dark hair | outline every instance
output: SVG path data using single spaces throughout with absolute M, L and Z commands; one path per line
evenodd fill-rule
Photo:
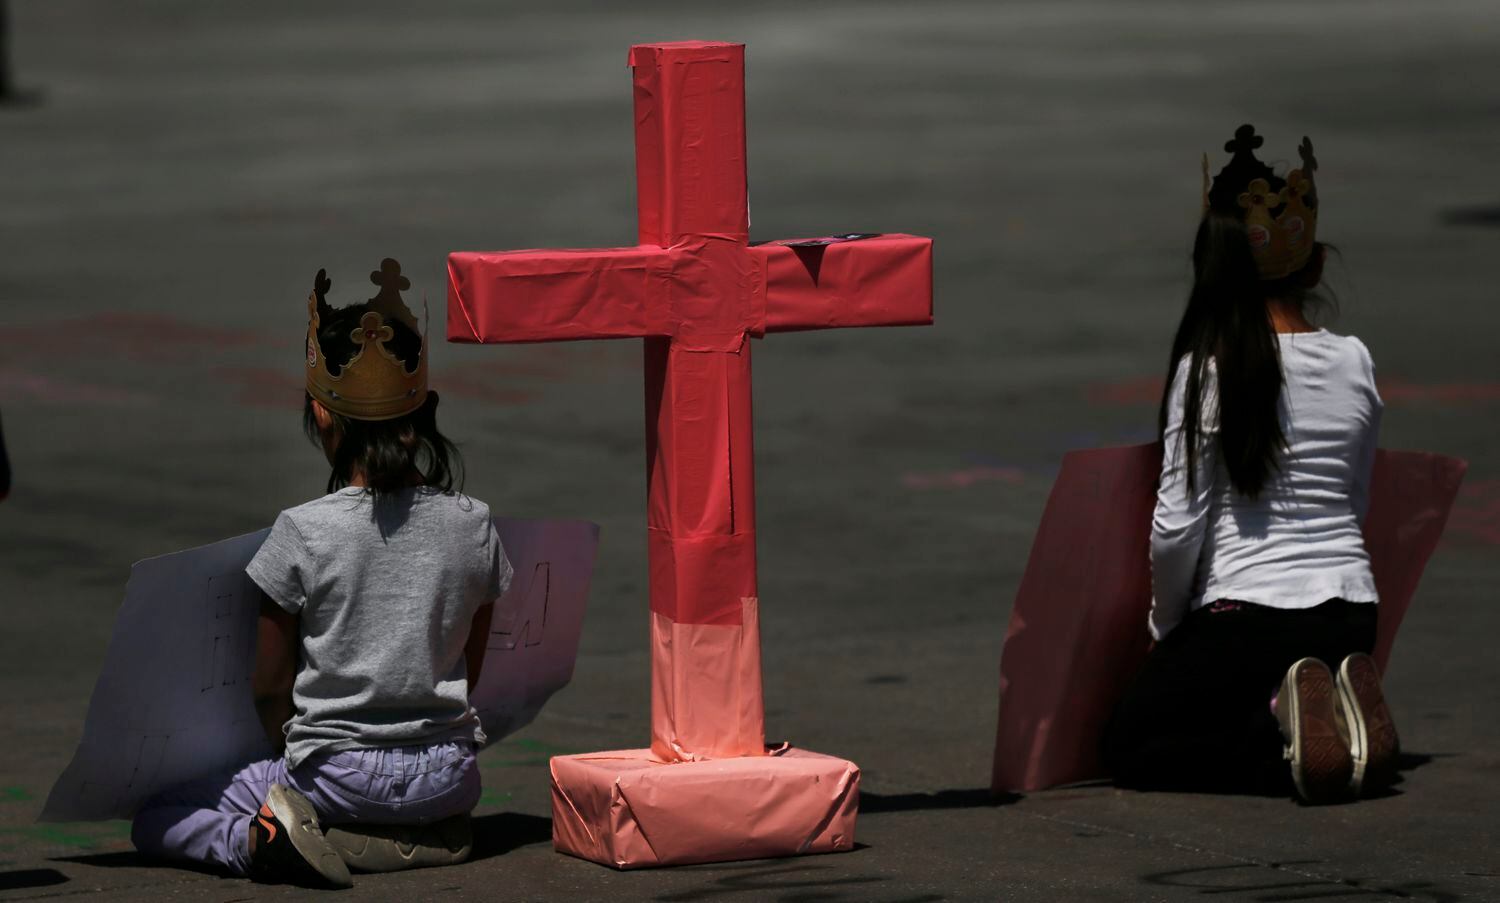
M 1278 343 L 1266 304 L 1273 297 L 1304 308 L 1321 280 L 1326 245 L 1317 242 L 1305 268 L 1280 280 L 1260 280 L 1244 223 L 1238 216 L 1210 210 L 1199 223 L 1192 254 L 1194 284 L 1173 342 L 1159 414 L 1158 435 L 1164 438 L 1173 377 L 1181 360 L 1187 368 L 1182 432 L 1179 438 L 1183 445 L 1189 491 L 1194 490 L 1205 375 L 1211 360 L 1215 366 L 1218 388 L 1219 453 L 1235 491 L 1255 499 L 1279 465 L 1278 455 L 1286 446 L 1279 410 L 1284 379 Z
M 423 405 L 409 414 L 388 420 L 375 421 L 352 418 L 330 410 L 339 439 L 326 489 L 330 493 L 347 486 L 356 472 L 362 474 L 367 487 L 378 499 L 411 485 L 414 472 L 423 484 L 447 492 L 463 487 L 463 462 L 457 447 L 437 429 L 435 414 L 440 400 L 436 391 L 430 391 Z M 350 334 L 369 305 L 359 304 L 333 311 L 323 310 L 317 339 L 331 374 L 337 376 L 344 364 L 356 353 Z M 401 361 L 415 361 L 422 351 L 421 336 L 399 320 L 387 320 L 394 334 L 384 345 Z M 311 395 L 305 393 L 303 421 L 305 434 L 316 445 L 322 446 Z

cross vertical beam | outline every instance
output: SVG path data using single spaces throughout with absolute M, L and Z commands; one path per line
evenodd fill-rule
M 631 52 L 637 141 L 638 234 L 641 245 L 694 246 L 704 266 L 693 276 L 699 284 L 674 311 L 681 325 L 678 334 L 645 339 L 650 589 L 653 630 L 652 752 L 664 762 L 764 754 L 758 622 L 745 623 L 745 607 L 757 601 L 751 354 L 746 336 L 751 320 L 753 263 L 743 251 L 748 241 L 742 44 L 636 46 Z M 671 643 L 675 625 L 735 626 L 730 642 L 697 651 L 695 642 Z

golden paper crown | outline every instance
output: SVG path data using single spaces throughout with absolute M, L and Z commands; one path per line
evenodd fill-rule
M 1256 135 L 1253 125 L 1241 125 L 1224 149 L 1234 155 L 1210 184 L 1208 154 L 1203 154 L 1203 209 L 1239 217 L 1244 221 L 1252 252 L 1261 280 L 1281 279 L 1299 271 L 1308 263 L 1316 241 L 1318 204 L 1313 175 L 1317 168 L 1311 140 L 1304 136 L 1298 150 L 1303 166 L 1292 171 L 1283 179 L 1253 155 L 1264 139 Z
M 339 375 L 334 375 L 319 338 L 320 324 L 349 309 L 336 311 L 325 301 L 331 282 L 323 269 L 318 272 L 308 301 L 309 319 L 307 334 L 307 393 L 332 411 L 359 420 L 388 420 L 408 414 L 420 408 L 427 398 L 427 338 L 399 293 L 410 288 L 409 280 L 401 275 L 399 262 L 387 257 L 369 278 L 380 289 L 377 295 L 361 306 L 366 309 L 348 335 L 356 350 L 346 361 L 333 361 Z M 415 361 L 400 360 L 388 345 L 394 337 L 392 322 L 400 322 L 421 338 L 420 350 Z

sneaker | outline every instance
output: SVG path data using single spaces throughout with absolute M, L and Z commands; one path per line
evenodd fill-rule
M 250 878 L 263 883 L 286 883 L 309 887 L 346 888 L 353 886 L 349 870 L 325 838 L 312 805 L 303 795 L 281 784 L 272 784 L 264 802 L 251 824 L 251 830 L 256 832 L 256 848 L 251 857 Z
M 409 825 L 344 824 L 330 827 L 326 833 L 328 841 L 349 868 L 360 872 L 389 872 L 417 868 L 453 865 L 466 861 L 472 849 L 472 829 L 470 816 L 466 813 L 424 825 Z
M 1372 657 L 1362 652 L 1345 657 L 1339 668 L 1337 679 L 1338 700 L 1346 728 L 1353 765 L 1350 790 L 1357 795 L 1367 786 L 1378 786 L 1390 782 L 1395 776 L 1396 759 L 1399 753 L 1399 740 L 1394 723 L 1384 698 L 1378 669 Z
M 1278 697 L 1277 718 L 1287 744 L 1285 753 L 1298 794 L 1306 802 L 1316 804 L 1331 802 L 1344 798 L 1347 794 L 1354 767 L 1349 748 L 1337 725 L 1338 712 L 1337 693 L 1332 673 L 1321 660 L 1303 657 L 1288 669 Z

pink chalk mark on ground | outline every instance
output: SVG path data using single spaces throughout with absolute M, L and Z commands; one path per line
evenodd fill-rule
M 291 367 L 219 367 L 213 372 L 221 383 L 234 387 L 234 400 L 241 404 L 258 407 L 299 410 L 304 402 L 305 386 L 299 370 Z M 534 400 L 534 393 L 472 378 L 461 373 L 447 372 L 432 375 L 431 386 L 440 395 L 472 399 L 499 405 L 520 405 Z
M 539 358 L 528 358 L 516 360 L 490 360 L 473 362 L 444 370 L 445 374 L 456 375 L 472 379 L 483 378 L 534 379 L 538 380 L 559 381 L 567 378 L 576 371 L 562 360 Z
M 288 367 L 220 367 L 213 371 L 219 382 L 235 387 L 234 400 L 244 405 L 291 410 L 300 410 L 303 404 L 305 385 L 298 370 Z
M 1500 401 L 1500 383 L 1487 382 L 1418 384 L 1398 378 L 1378 378 L 1377 387 L 1383 400 L 1389 403 L 1417 403 L 1467 405 Z M 1166 382 L 1160 377 L 1134 377 L 1121 380 L 1095 383 L 1084 388 L 1087 401 L 1095 404 L 1114 405 L 1159 404 Z
M 1500 545 L 1500 479 L 1466 482 L 1461 488 L 1447 526 L 1448 531 L 1452 534 L 1488 545 Z
M 1421 384 L 1412 383 L 1396 378 L 1377 380 L 1378 391 L 1386 402 L 1431 402 L 1451 404 L 1464 404 L 1500 401 L 1500 383 L 1459 383 Z
M 1159 403 L 1165 384 L 1161 377 L 1136 377 L 1118 381 L 1096 383 L 1086 387 L 1086 396 L 1089 401 L 1096 404 L 1117 405 L 1150 404 Z
M 442 394 L 504 406 L 524 405 L 541 397 L 543 384 L 557 384 L 592 378 L 600 370 L 618 370 L 622 358 L 601 347 L 570 348 L 553 345 L 537 347 L 516 347 L 502 359 L 489 359 L 433 369 L 432 386 Z
M 0 392 L 9 400 L 34 401 L 52 404 L 96 404 L 107 405 L 138 404 L 152 401 L 151 397 L 144 394 L 109 386 L 55 379 L 44 375 L 20 371 L 0 371 Z
M 950 471 L 918 473 L 906 473 L 901 480 L 906 488 L 918 490 L 945 489 L 959 489 L 968 488 L 981 483 L 995 483 L 1016 484 L 1024 481 L 1024 472 L 1018 468 L 1010 467 L 979 466 Z
M 449 395 L 453 397 L 469 399 L 502 406 L 516 406 L 526 404 L 536 399 L 536 393 L 529 391 L 477 378 L 471 375 L 460 372 L 449 372 L 432 379 L 432 388 L 438 391 L 440 396 Z
M 7 353 L 19 358 L 45 357 L 58 360 L 126 358 L 145 361 L 213 356 L 228 348 L 241 348 L 278 343 L 267 335 L 238 328 L 219 328 L 161 314 L 126 312 L 106 312 L 7 328 Z

